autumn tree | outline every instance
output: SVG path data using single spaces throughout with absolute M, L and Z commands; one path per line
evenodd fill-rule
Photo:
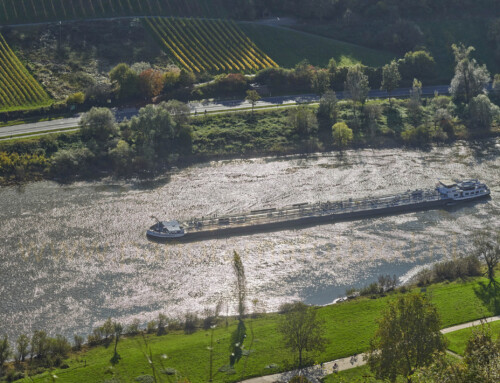
M 303 364 L 305 354 L 308 352 L 320 352 L 325 349 L 326 339 L 324 336 L 324 322 L 317 317 L 317 310 L 300 302 L 297 302 L 290 305 L 289 310 L 279 319 L 278 326 L 278 330 L 282 336 L 285 347 L 289 348 L 293 353 L 297 353 L 298 359 L 298 367 L 301 368 Z
M 381 89 L 387 91 L 389 98 L 390 105 L 392 108 L 391 92 L 398 87 L 401 77 L 397 63 L 394 59 L 390 64 L 386 64 L 382 69 L 382 78 Z
M 476 60 L 470 57 L 471 53 L 474 51 L 474 47 L 466 47 L 462 44 L 457 45 L 453 44 L 452 47 L 454 53 L 456 65 L 455 70 L 455 74 L 451 82 L 450 92 L 455 99 L 463 101 L 467 104 L 475 97 L 482 93 L 490 80 L 490 74 L 485 65 L 479 65 Z
M 138 84 L 139 90 L 141 94 L 144 98 L 151 99 L 156 97 L 160 95 L 164 87 L 165 83 L 165 77 L 163 73 L 157 70 L 151 69 L 147 69 L 139 74 L 138 79 Z
M 426 296 L 418 294 L 407 294 L 399 297 L 390 303 L 379 321 L 379 325 L 374 337 L 371 341 L 368 362 L 370 368 L 378 379 L 388 379 L 394 383 L 398 375 L 405 377 L 408 382 L 412 382 L 412 375 L 421 367 L 432 364 L 434 352 L 445 350 L 445 342 L 440 330 L 440 320 L 435 306 L 430 303 Z

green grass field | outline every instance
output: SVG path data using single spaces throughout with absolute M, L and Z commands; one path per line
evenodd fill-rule
M 471 335 L 474 328 L 465 329 L 446 334 L 445 336 L 449 343 L 447 348 L 460 355 L 464 355 L 467 341 Z M 498 339 L 500 336 L 500 321 L 496 321 L 485 325 L 490 328 L 493 339 Z
M 247 336 L 244 346 L 249 352 L 236 366 L 234 371 L 224 372 L 218 371 L 229 363 L 229 337 L 236 326 L 236 322 L 232 320 L 227 328 L 222 323 L 214 332 L 214 382 L 231 382 L 255 376 L 271 374 L 286 369 L 287 363 L 293 362 L 293 355 L 283 347 L 280 336 L 276 330 L 278 314 L 270 314 L 257 319 L 246 319 Z M 387 302 L 395 298 L 393 294 L 383 298 L 375 299 L 363 298 L 340 304 L 318 308 L 318 314 L 325 320 L 328 343 L 326 350 L 315 358 L 315 362 L 328 361 L 365 351 L 376 329 L 378 319 Z M 120 340 L 118 351 L 122 359 L 116 366 L 111 367 L 110 360 L 113 354 L 113 348 L 97 347 L 78 355 L 72 356 L 68 362 L 70 368 L 63 370 L 56 370 L 52 373 L 58 376 L 58 382 L 99 382 L 115 377 L 124 382 L 133 382 L 136 377 L 146 374 L 151 374 L 151 369 L 144 354 L 145 348 L 140 337 Z M 193 334 L 174 333 L 159 337 L 152 335 L 147 337 L 156 368 L 175 368 L 183 377 L 187 377 L 191 382 L 203 382 L 208 381 L 210 332 L 201 330 Z M 463 283 L 459 282 L 429 286 L 426 292 L 437 306 L 441 316 L 443 328 L 494 314 L 475 292 L 481 287 L 477 280 Z M 43 382 L 48 373 L 32 378 L 36 382 Z M 266 368 L 272 364 L 276 364 L 279 368 Z
M 306 58 L 311 64 L 321 66 L 326 66 L 331 58 L 334 58 L 339 66 L 349 66 L 360 62 L 365 65 L 375 67 L 383 65 L 391 61 L 395 56 L 394 54 L 382 51 L 375 50 L 319 36 L 309 34 L 298 31 L 272 27 L 259 24 L 247 23 L 241 23 L 240 26 L 249 38 L 256 43 L 256 45 L 273 58 L 280 66 L 287 67 L 293 67 Z

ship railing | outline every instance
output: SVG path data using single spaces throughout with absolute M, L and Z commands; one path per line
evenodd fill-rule
M 245 214 L 207 217 L 202 219 L 192 219 L 185 224 L 189 229 L 200 230 L 209 230 L 232 225 L 245 226 L 265 222 L 278 222 L 295 218 L 308 217 L 316 215 L 320 216 L 364 210 L 377 209 L 411 204 L 417 202 L 439 200 L 447 197 L 435 191 L 424 191 L 421 193 L 403 193 L 394 196 L 345 201 L 308 204 L 298 204 L 280 209 L 268 209 L 260 211 L 256 211 Z

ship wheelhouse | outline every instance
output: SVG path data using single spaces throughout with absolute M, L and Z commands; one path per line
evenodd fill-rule
M 438 185 L 436 189 L 441 194 L 442 198 L 448 198 L 454 200 L 465 200 L 478 198 L 486 196 L 490 194 L 489 188 L 483 183 L 482 183 L 477 180 L 469 180 L 458 182 L 453 181 L 449 180 L 440 180 Z

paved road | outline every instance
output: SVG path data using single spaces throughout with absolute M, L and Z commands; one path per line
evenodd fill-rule
M 356 355 L 339 359 L 300 370 L 295 370 L 282 373 L 254 378 L 242 381 L 245 383 L 266 383 L 287 382 L 295 376 L 300 374 L 306 376 L 308 380 L 314 383 L 319 383 L 322 378 L 337 371 L 342 371 L 365 365 L 367 363 L 364 359 L 365 354 Z M 483 322 L 479 320 L 470 322 L 447 328 L 440 330 L 444 334 L 479 325 Z M 500 320 L 500 316 L 495 316 L 483 320 L 488 323 Z
M 5 127 L 0 127 L 0 138 L 8 138 L 12 136 L 24 134 L 34 134 L 40 132 L 54 131 L 55 132 L 69 128 L 77 127 L 80 120 L 80 116 L 76 116 L 71 118 Z M 244 100 L 224 100 L 220 101 L 198 102 L 189 103 L 190 108 L 193 115 L 208 113 L 218 113 L 229 112 L 244 108 L 251 108 L 251 104 Z M 320 96 L 313 94 L 305 94 L 301 95 L 270 97 L 265 97 L 256 103 L 256 107 L 276 107 L 289 106 L 301 103 L 315 103 L 319 102 Z M 117 121 L 121 121 L 126 118 L 129 119 L 137 114 L 138 110 L 134 108 L 114 110 Z M 445 85 L 440 86 L 431 86 L 422 88 L 423 95 L 433 95 L 436 91 L 440 94 L 447 94 L 449 86 Z M 401 88 L 393 91 L 391 96 L 396 97 L 402 97 L 409 96 L 410 88 Z M 387 92 L 379 90 L 372 90 L 369 94 L 369 98 L 384 98 L 388 97 Z M 345 92 L 337 92 L 337 98 L 341 100 L 346 97 Z

